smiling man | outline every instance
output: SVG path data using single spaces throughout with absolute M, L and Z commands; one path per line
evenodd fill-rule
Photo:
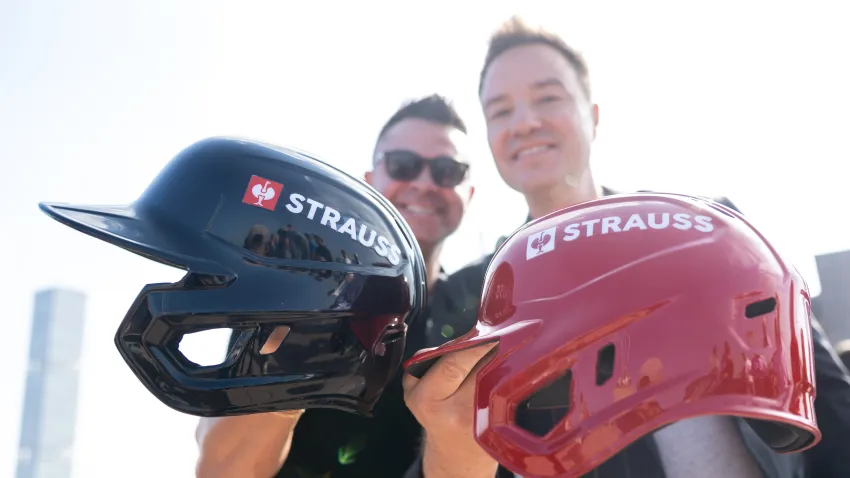
M 491 150 L 500 175 L 510 187 L 523 195 L 529 208 L 529 221 L 582 202 L 615 193 L 597 185 L 589 160 L 599 118 L 599 109 L 592 99 L 587 65 L 580 55 L 556 35 L 529 26 L 514 17 L 492 36 L 481 74 L 479 91 Z M 850 380 L 816 320 L 812 318 L 817 394 L 815 409 L 824 440 L 803 454 L 780 455 L 772 451 L 743 420 L 726 417 L 702 417 L 677 423 L 642 438 L 594 470 L 593 478 L 636 476 L 644 478 L 716 477 L 757 478 L 850 477 L 850 455 L 846 451 L 850 438 Z M 513 477 L 482 450 L 474 440 L 472 403 L 477 371 L 482 367 L 487 346 L 446 354 L 419 380 L 409 375 L 404 380 L 406 402 L 424 428 L 426 438 L 421 462 L 412 467 L 406 477 L 446 478 L 451 477 L 476 478 Z M 456 273 L 454 277 L 482 277 L 492 255 Z M 736 210 L 735 205 L 725 198 L 716 200 Z M 576 232 L 591 231 L 583 227 Z
M 443 116 L 437 115 L 437 105 L 444 100 L 433 96 L 404 108 L 391 118 L 381 131 L 373 159 L 373 170 L 366 173 L 365 179 L 397 207 L 413 231 L 429 267 L 428 273 L 433 277 L 438 277 L 440 269 L 438 258 L 446 238 L 456 231 L 462 219 L 466 206 L 474 191 L 467 181 L 469 166 L 466 151 L 467 146 L 466 129 L 458 117 L 454 120 L 448 110 L 442 111 Z
M 590 168 L 591 148 L 599 118 L 599 107 L 592 102 L 587 68 L 581 56 L 561 42 L 551 44 L 532 41 L 532 30 L 524 31 L 517 22 L 507 23 L 502 33 L 493 37 L 482 74 L 479 91 L 487 127 L 488 140 L 499 173 L 508 186 L 524 195 L 532 217 L 538 217 L 578 202 L 594 199 L 601 194 Z
M 452 106 L 443 97 L 432 95 L 406 104 L 392 116 L 381 130 L 374 149 L 373 166 L 364 178 L 397 207 L 412 229 L 424 256 L 427 272 L 429 300 L 426 314 L 408 328 L 407 356 L 422 348 L 436 346 L 471 328 L 475 322 L 476 285 L 451 281 L 440 268 L 440 253 L 446 239 L 458 229 L 474 190 L 469 181 L 469 164 L 466 155 L 466 127 Z M 219 418 L 201 418 L 196 435 L 200 449 L 197 477 L 280 478 L 338 478 L 372 476 L 399 476 L 416 459 L 422 429 L 403 403 L 401 371 L 388 386 L 376 406 L 374 419 L 368 419 L 341 411 L 322 409 Z M 345 251 L 333 250 L 321 255 L 321 238 L 316 237 L 315 251 L 309 244 L 303 248 L 315 260 L 352 260 Z M 290 203 L 292 214 L 310 214 L 311 205 L 305 199 L 301 207 Z M 276 351 L 273 334 L 264 346 Z M 313 211 L 317 221 L 323 212 Z M 284 230 L 286 239 L 293 232 Z

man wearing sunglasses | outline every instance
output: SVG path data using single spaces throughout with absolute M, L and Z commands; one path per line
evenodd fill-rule
M 474 326 L 478 284 L 452 283 L 440 266 L 440 255 L 445 239 L 457 230 L 474 191 L 468 180 L 469 166 L 465 155 L 466 127 L 452 106 L 443 98 L 433 95 L 406 104 L 390 118 L 380 132 L 374 151 L 372 170 L 365 174 L 365 179 L 398 208 L 416 237 L 425 259 L 429 292 L 428 311 L 408 330 L 407 355 L 417 350 L 439 345 Z M 202 418 L 196 432 L 200 453 L 197 468 L 197 477 L 292 478 L 400 477 L 417 456 L 422 429 L 403 402 L 400 370 L 397 378 L 389 384 L 377 405 L 374 419 L 367 419 L 344 412 L 321 409 L 220 418 Z
M 439 256 L 443 243 L 459 226 L 467 204 L 474 191 L 467 181 L 469 166 L 464 151 L 466 139 L 464 130 L 456 126 L 448 127 L 427 119 L 412 117 L 396 122 L 393 117 L 383 131 L 376 147 L 372 171 L 366 173 L 365 179 L 397 207 L 412 229 L 430 269 L 428 273 L 435 277 L 439 274 L 439 261 L 430 260 Z
M 592 102 L 587 67 L 583 59 L 560 38 L 512 19 L 492 37 L 480 81 L 479 92 L 487 127 L 489 145 L 501 177 L 513 189 L 523 194 L 529 207 L 528 220 L 614 192 L 600 187 L 594 178 L 589 159 L 599 117 L 598 106 Z M 708 417 L 679 422 L 641 439 L 593 471 L 593 478 L 636 476 L 641 478 L 718 477 L 755 478 L 850 477 L 850 380 L 816 320 L 812 319 L 817 391 L 815 410 L 823 437 L 820 443 L 802 454 L 780 455 L 771 451 L 743 421 L 724 417 Z M 421 461 L 413 466 L 405 477 L 446 478 L 513 478 L 513 474 L 499 465 L 473 441 L 473 402 L 476 372 L 482 367 L 491 346 L 484 346 L 444 355 L 420 380 L 408 375 L 404 377 L 405 401 L 426 431 Z M 491 256 L 454 274 L 482 277 Z M 724 199 L 725 205 L 734 208 L 732 203 Z

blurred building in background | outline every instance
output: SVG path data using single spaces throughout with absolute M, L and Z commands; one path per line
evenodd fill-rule
M 72 462 L 77 410 L 79 364 L 83 334 L 86 297 L 78 292 L 60 289 L 50 289 L 36 293 L 32 323 L 17 467 L 16 478 L 69 478 L 72 474 Z
M 843 340 L 850 339 L 850 250 L 816 256 L 816 260 L 821 287 L 821 294 L 812 300 L 813 313 L 821 323 L 830 341 L 835 344 Z

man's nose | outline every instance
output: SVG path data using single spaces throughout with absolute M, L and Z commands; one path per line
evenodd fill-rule
M 541 126 L 541 120 L 536 111 L 528 105 L 518 105 L 515 109 L 511 121 L 511 129 L 514 134 L 518 136 L 524 136 L 530 134 Z
M 410 184 L 414 186 L 421 190 L 436 190 L 438 186 L 434 183 L 430 168 L 430 162 L 426 161 L 423 165 L 423 167 L 420 173 Z

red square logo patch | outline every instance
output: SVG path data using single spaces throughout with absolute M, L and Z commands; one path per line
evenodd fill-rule
M 253 175 L 250 180 L 243 198 L 243 203 L 248 204 L 266 209 L 270 211 L 274 211 L 283 188 L 283 184 Z

